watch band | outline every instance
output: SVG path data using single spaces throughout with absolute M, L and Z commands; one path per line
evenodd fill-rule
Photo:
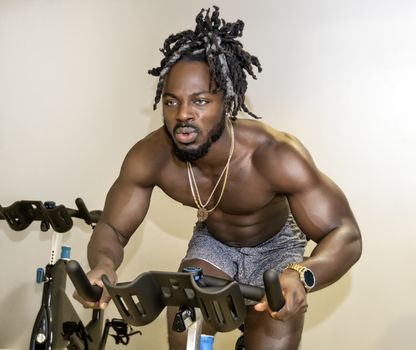
M 315 285 L 315 277 L 312 271 L 308 268 L 304 266 L 297 263 L 291 263 L 284 269 L 290 269 L 298 272 L 301 281 L 305 288 L 306 292 L 310 292 L 310 291 Z

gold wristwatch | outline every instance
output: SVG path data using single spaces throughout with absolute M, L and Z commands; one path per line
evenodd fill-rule
M 291 269 L 297 271 L 299 275 L 301 281 L 307 293 L 308 292 L 315 286 L 315 277 L 313 273 L 310 269 L 306 267 L 296 263 L 293 263 L 288 265 L 285 269 Z

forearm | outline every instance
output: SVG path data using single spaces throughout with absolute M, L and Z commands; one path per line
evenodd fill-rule
M 100 221 L 94 230 L 88 245 L 88 261 L 91 269 L 98 267 L 106 267 L 111 269 L 114 271 L 119 267 L 123 259 L 124 253 L 124 247 L 127 242 L 123 242 L 117 232 L 109 225 Z
M 333 230 L 321 239 L 313 250 L 310 257 L 301 264 L 309 268 L 314 272 L 316 280 L 316 284 L 313 290 L 317 290 L 325 287 L 335 282 L 340 278 L 357 262 L 361 255 L 362 247 L 361 236 L 357 227 L 350 227 L 347 225 Z

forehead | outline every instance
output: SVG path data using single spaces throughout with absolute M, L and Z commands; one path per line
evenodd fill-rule
M 210 90 L 210 81 L 211 81 L 208 64 L 200 61 L 178 61 L 171 69 L 165 81 L 164 88 L 164 92 L 174 93 L 178 91 L 186 93 L 206 92 Z M 215 88 L 215 84 L 213 81 L 211 88 L 211 90 Z

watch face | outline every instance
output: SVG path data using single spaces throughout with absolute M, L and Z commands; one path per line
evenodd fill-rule
M 315 283 L 315 279 L 313 274 L 311 270 L 306 269 L 304 272 L 304 280 L 306 284 L 309 288 L 311 288 L 313 287 Z

